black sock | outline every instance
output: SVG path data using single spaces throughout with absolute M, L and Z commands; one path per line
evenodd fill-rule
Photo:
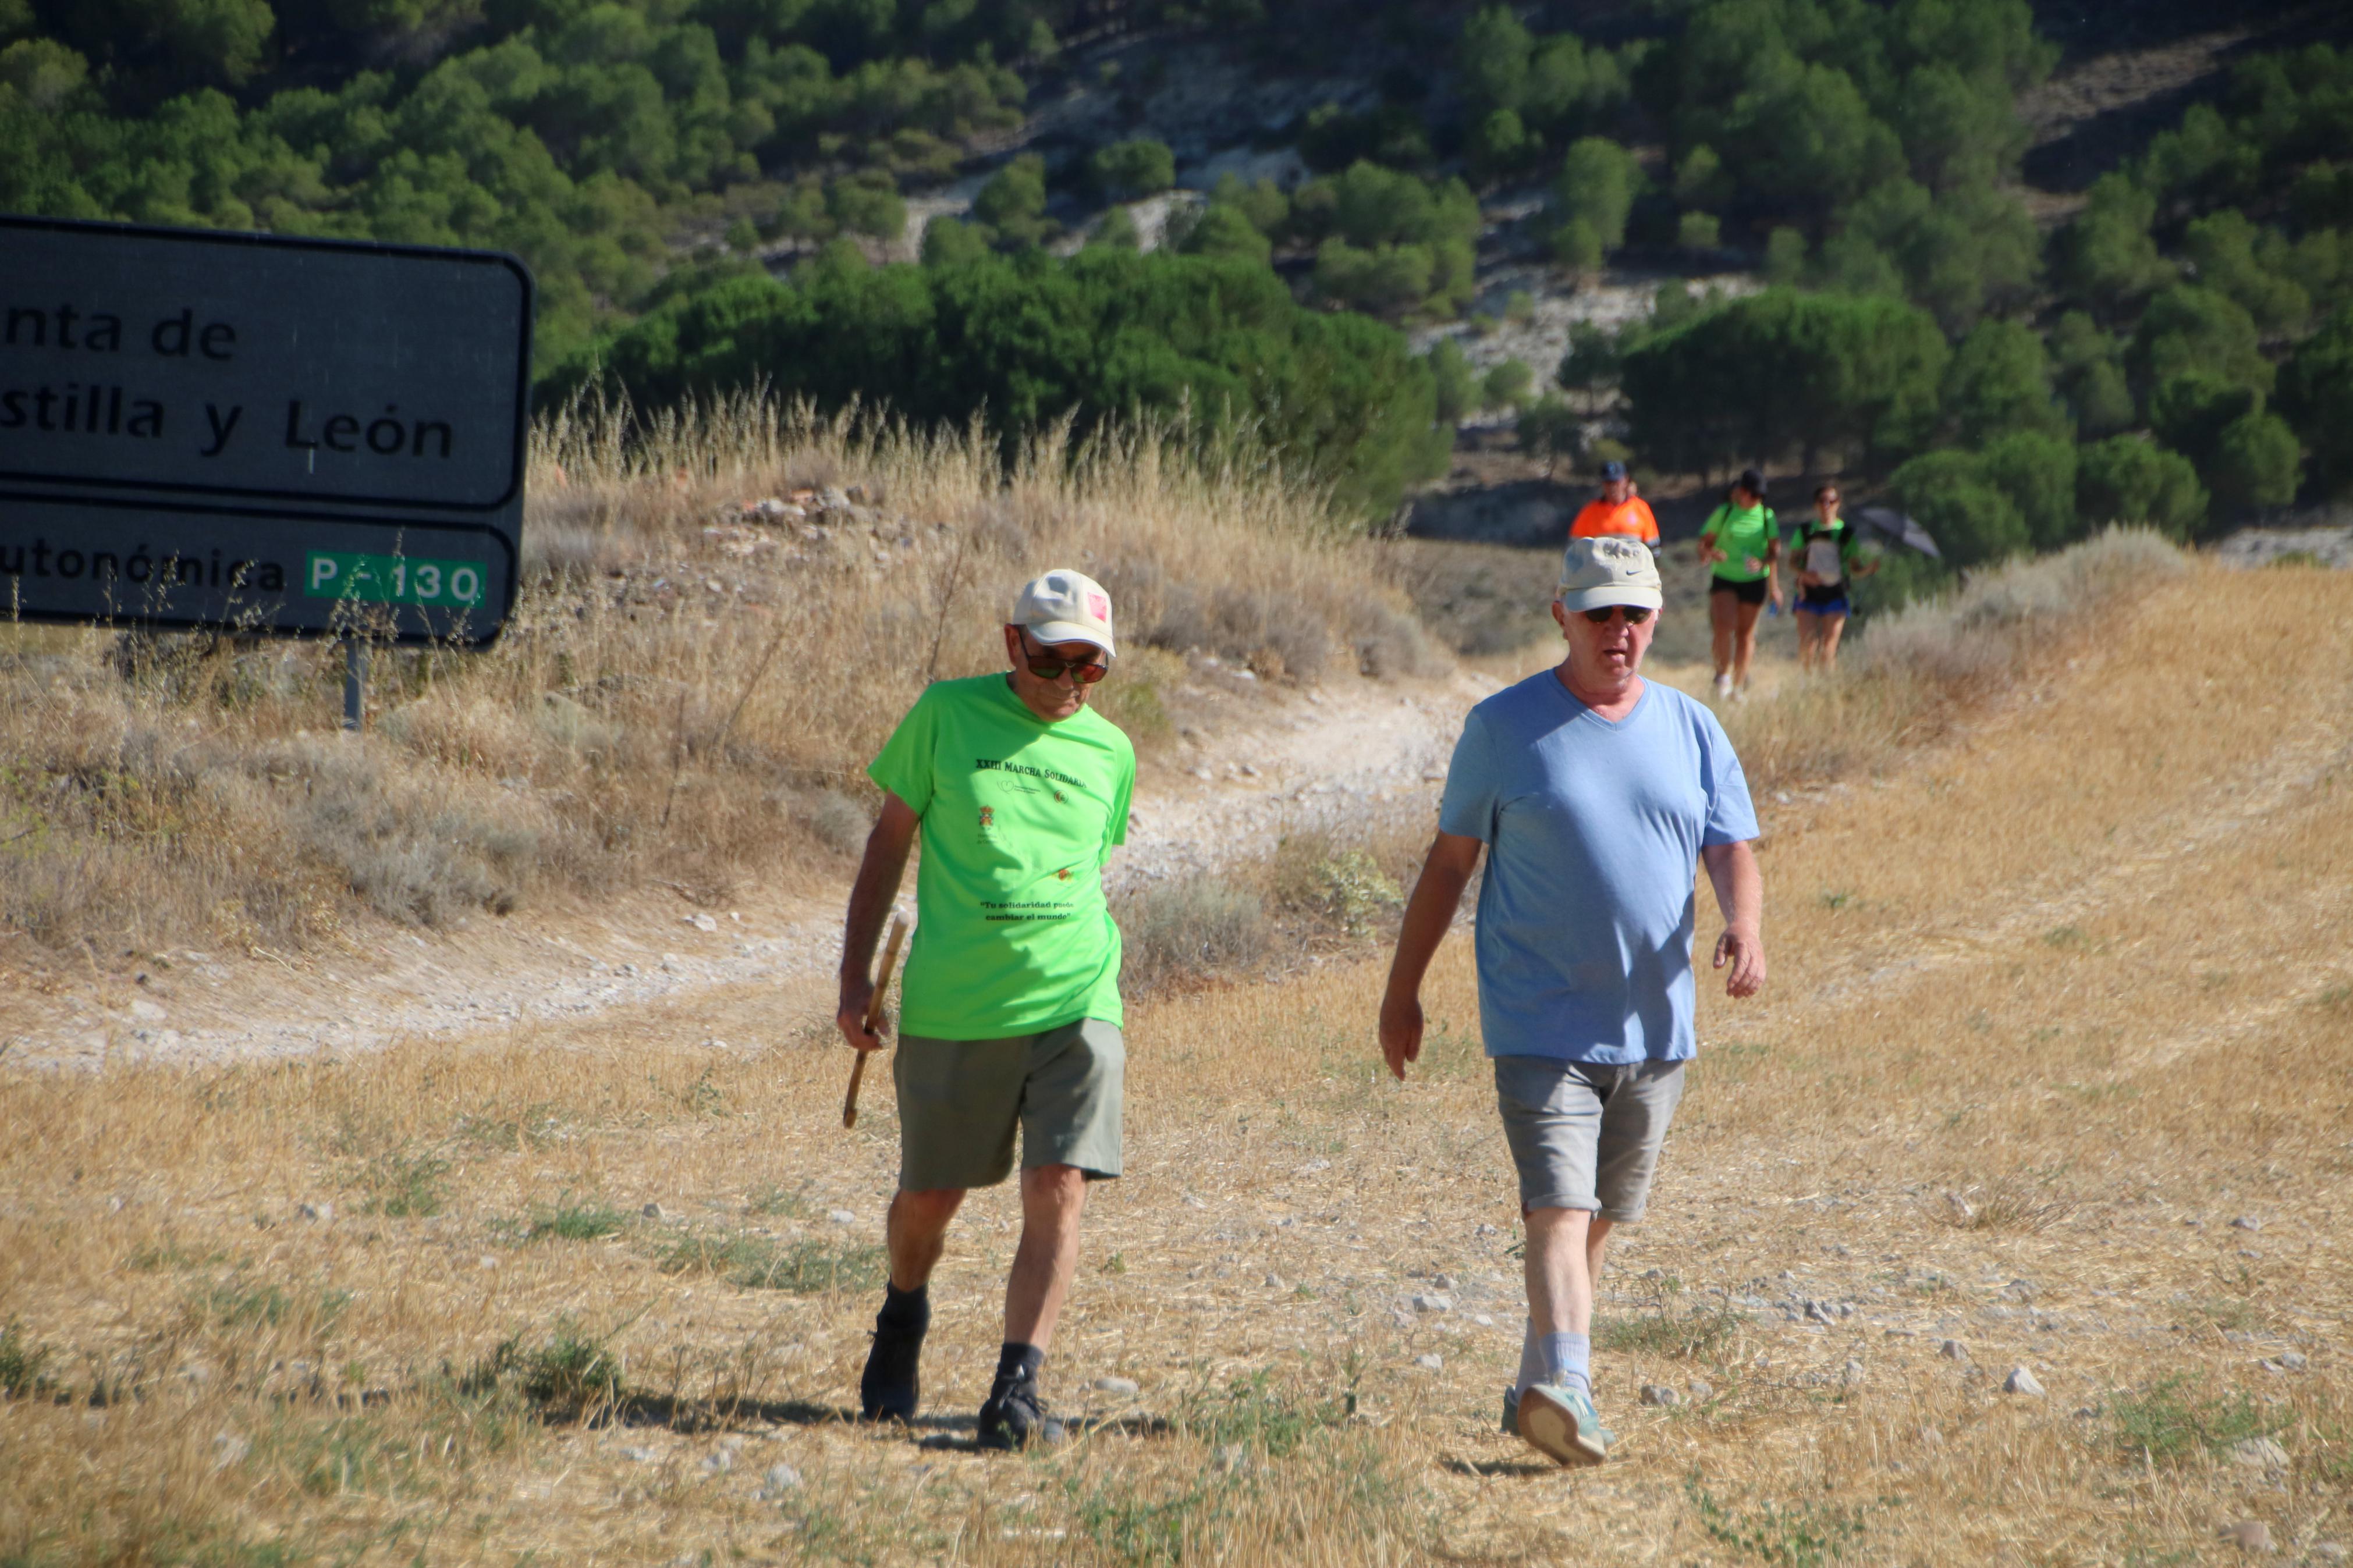
M 1002 1345 L 997 1380 L 999 1385 L 1016 1382 L 1034 1382 L 1042 1365 L 1044 1352 L 1037 1347 L 1025 1343 L 1008 1342 Z
M 877 1325 L 920 1336 L 927 1332 L 930 1317 L 930 1308 L 927 1285 L 906 1291 L 886 1281 L 886 1300 L 878 1315 Z

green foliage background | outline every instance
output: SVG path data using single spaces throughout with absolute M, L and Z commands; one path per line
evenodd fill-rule
M 1546 7 L 1258 0 L 0 0 L 0 211 L 512 249 L 539 279 L 543 392 L 617 378 L 643 404 L 746 382 L 958 423 L 981 411 L 1009 441 L 1039 421 L 1182 411 L 1206 433 L 1247 430 L 1326 479 L 1352 516 L 1376 518 L 1442 467 L 1456 419 L 1509 405 L 1546 461 L 1628 441 L 1651 466 L 1711 476 L 1745 464 L 1835 466 L 1945 520 L 1959 563 L 2059 544 L 2109 519 L 2152 520 L 2185 537 L 2304 498 L 2353 489 L 2353 53 L 2319 46 L 2239 59 L 2224 90 L 2100 179 L 2047 242 L 2019 197 L 2028 133 L 2017 102 L 2058 60 L 2026 0 L 1672 0 L 1613 16 L 1607 38 L 1545 26 Z M 1213 38 L 1228 58 L 1293 73 L 1342 19 L 1389 55 L 1374 93 L 1250 132 L 1261 148 L 1290 142 L 1314 174 L 1292 189 L 1228 174 L 1173 211 L 1163 253 L 1144 257 L 1131 203 L 1169 189 L 1185 173 L 1145 112 L 1166 61 L 1146 48 L 1103 58 L 1123 37 Z M 1564 285 L 1623 259 L 1672 268 L 1730 252 L 1761 269 L 1771 288 L 1739 300 L 1662 289 L 1654 315 L 1617 334 L 1581 326 L 1549 392 L 1475 375 L 1451 336 L 1417 361 L 1400 331 L 1453 321 L 1476 304 L 1478 252 L 1505 205 Z M 1008 152 L 1034 95 L 1076 84 L 1105 92 L 1115 109 L 1095 143 Z M 925 228 L 920 265 L 869 266 L 856 255 L 905 236 L 908 193 L 987 170 L 970 215 Z

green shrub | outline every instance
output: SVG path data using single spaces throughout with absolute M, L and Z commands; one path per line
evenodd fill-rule
M 1490 367 L 1482 378 L 1480 386 L 1482 405 L 1488 407 L 1517 406 L 1529 396 L 1534 384 L 1533 373 L 1525 363 L 1514 358 L 1503 361 Z
M 2053 436 L 2068 434 L 2065 415 L 2053 399 L 2051 365 L 2042 339 L 2021 322 L 1988 319 L 1973 329 L 1955 352 L 1942 380 L 1941 399 L 1947 417 L 1956 423 L 1962 442 L 1977 446 L 2011 431 L 2032 431 Z
M 1926 454 L 1905 462 L 1891 475 L 1890 489 L 1898 505 L 1920 522 L 1936 541 L 1947 566 L 1961 568 L 1999 561 L 2031 547 L 2029 526 L 2015 503 L 1994 482 L 1984 458 L 1976 454 L 1948 450 Z
M 1165 143 L 1149 138 L 1115 142 L 1097 150 L 1088 159 L 1088 174 L 1096 192 L 1113 201 L 1132 201 L 1169 189 L 1175 183 L 1175 161 L 1172 150 Z
M 2113 523 L 2146 523 L 2176 539 L 2188 539 L 2204 522 L 2209 499 L 2193 465 L 2181 455 L 2136 437 L 2119 436 L 2083 447 L 2078 456 L 2077 511 L 2087 529 Z
M 1473 384 L 1468 363 L 1457 339 L 1442 336 L 1434 342 L 1427 357 L 1432 377 L 1435 415 L 1441 425 L 1454 426 L 1474 407 Z
M 2280 373 L 2277 407 L 2311 449 L 2314 477 L 2325 491 L 2335 496 L 2353 492 L 2353 442 L 2346 437 L 2353 428 L 2353 304 L 2339 307 L 2314 334 L 2298 346 Z
M 2238 417 L 2220 433 L 2206 470 L 2215 504 L 2226 516 L 2255 508 L 2285 506 L 2295 500 L 2302 457 L 2295 433 L 2278 416 L 2263 413 L 2250 413 Z
M 2034 550 L 2055 550 L 2081 536 L 2076 502 L 2078 458 L 2075 445 L 2061 437 L 2026 429 L 2000 437 L 1989 443 L 1981 453 L 1984 477 L 2019 510 Z

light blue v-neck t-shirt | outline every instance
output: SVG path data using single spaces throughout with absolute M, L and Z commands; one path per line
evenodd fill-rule
M 1531 1056 L 1600 1064 L 1688 1059 L 1694 1056 L 1695 881 L 1701 847 L 1756 838 L 1758 828 L 1741 765 L 1725 731 L 1707 707 L 1675 689 L 1649 681 L 1633 710 L 1615 723 L 1594 713 L 1548 668 L 1486 699 L 1471 710 L 1452 756 L 1440 806 L 1440 829 L 1482 841 L 1490 852 L 1477 911 L 1476 956 L 1483 1044 L 1489 1057 Z

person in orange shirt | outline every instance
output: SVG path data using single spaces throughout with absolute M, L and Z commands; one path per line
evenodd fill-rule
M 1660 542 L 1660 531 L 1648 503 L 1635 494 L 1635 487 L 1623 462 L 1610 461 L 1603 468 L 1603 496 L 1586 504 L 1572 521 L 1571 539 L 1609 535 L 1630 537 L 1642 541 L 1655 551 Z

